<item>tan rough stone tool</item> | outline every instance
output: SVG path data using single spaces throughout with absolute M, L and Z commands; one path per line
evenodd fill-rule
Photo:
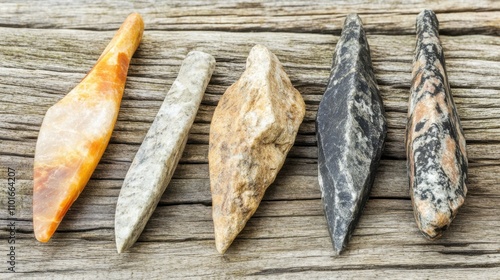
M 216 246 L 219 253 L 224 253 L 256 210 L 267 188 L 274 180 L 294 142 L 297 132 L 305 113 L 305 104 L 299 92 L 293 87 L 278 58 L 262 45 L 255 45 L 251 51 L 247 60 L 246 69 L 238 81 L 226 90 L 215 110 L 210 129 L 209 152 L 209 164 Z

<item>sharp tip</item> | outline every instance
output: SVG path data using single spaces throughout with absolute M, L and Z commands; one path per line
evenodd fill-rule
M 342 233 L 336 235 L 332 235 L 332 232 L 338 232 L 333 227 L 330 232 L 330 235 L 333 247 L 333 250 L 336 256 L 340 255 L 344 250 L 346 248 L 349 241 L 350 237 L 347 231 L 343 231 Z
M 116 238 L 116 244 L 117 252 L 120 254 L 127 250 L 130 246 L 129 244 L 122 239 L 118 238 Z
M 130 232 L 123 228 L 119 225 L 115 223 L 115 241 L 118 254 L 119 253 L 121 253 L 125 251 L 129 248 L 130 248 L 133 243 L 133 242 L 129 241 L 131 240 Z
M 220 255 L 224 255 L 227 249 L 218 248 L 217 246 L 217 250 Z
M 362 21 L 358 14 L 354 13 L 351 13 L 346 16 L 344 25 L 346 25 L 351 22 L 354 22 L 360 26 L 361 29 L 362 27 Z
M 50 240 L 54 233 L 58 225 L 57 223 L 41 223 L 40 221 L 36 221 L 36 219 L 34 219 L 34 233 L 35 237 L 39 242 L 46 243 Z
M 346 19 L 353 20 L 355 20 L 360 21 L 361 19 L 357 13 L 350 13 L 352 14 L 348 14 L 346 17 Z
M 117 203 L 115 215 L 115 225 L 114 223 L 115 240 L 116 246 L 118 253 L 124 252 L 134 245 L 134 244 L 139 237 L 143 230 L 145 225 L 140 222 L 146 220 L 150 218 L 143 215 L 132 216 L 124 214 L 122 214 L 126 212 L 123 203 Z M 130 207 L 128 210 L 131 211 Z
M 216 240 L 216 248 L 218 252 L 222 255 L 225 254 L 225 253 L 231 244 L 232 242 L 233 241 L 229 242 L 221 240 Z
M 248 221 L 249 217 L 234 217 L 218 215 L 217 212 L 219 211 L 215 211 L 213 215 L 214 229 L 215 240 L 217 251 L 223 255 L 231 245 Z
M 334 254 L 334 256 L 338 256 L 343 252 L 345 247 L 344 248 L 344 244 L 334 244 L 333 248 Z
M 120 254 L 121 253 L 126 249 L 125 247 L 125 243 L 122 241 L 124 240 L 115 235 L 115 240 L 117 252 Z
M 43 236 L 37 235 L 35 232 L 35 237 L 39 242 L 43 243 L 47 243 L 51 238 L 51 236 Z

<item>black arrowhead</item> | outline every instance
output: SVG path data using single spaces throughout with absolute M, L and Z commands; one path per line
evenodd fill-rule
M 361 19 L 354 13 L 346 17 L 342 33 L 336 47 L 332 69 L 328 85 L 319 107 L 316 121 L 318 145 L 319 183 L 321 188 L 325 214 L 335 252 L 339 254 L 346 246 L 355 227 L 369 195 L 382 152 L 387 129 L 383 105 L 373 72 L 369 47 L 362 25 Z
M 450 224 L 464 202 L 467 191 L 466 183 L 467 169 L 466 143 L 447 78 L 444 54 L 439 38 L 439 23 L 435 14 L 430 10 L 425 10 L 418 15 L 416 23 L 417 37 L 411 92 L 409 103 L 406 144 L 410 192 L 417 224 L 422 233 L 429 239 L 434 239 L 440 237 L 442 233 Z

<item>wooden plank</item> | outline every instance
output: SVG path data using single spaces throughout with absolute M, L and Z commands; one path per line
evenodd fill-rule
M 0 126 L 0 171 L 9 167 L 17 169 L 16 215 L 18 228 L 18 269 L 27 277 L 80 277 L 88 274 L 111 278 L 144 278 L 152 274 L 164 277 L 205 277 L 346 278 L 433 278 L 441 276 L 459 278 L 496 278 L 500 270 L 500 222 L 497 214 L 500 209 L 500 131 L 498 111 L 500 107 L 500 37 L 500 17 L 500 2 L 491 0 L 432 2 L 417 0 L 410 5 L 393 0 L 383 2 L 364 0 L 314 4 L 297 1 L 170 1 L 163 3 L 140 1 L 125 3 L 116 0 L 92 3 L 49 0 L 40 2 L 4 1 L 0 7 Z M 269 188 L 261 206 L 225 256 L 218 256 L 214 247 L 207 160 L 209 124 L 220 96 L 242 73 L 249 50 L 256 43 L 266 44 L 281 60 L 294 85 L 303 95 L 307 108 L 296 142 L 276 180 Z M 317 154 L 314 120 L 329 74 L 333 53 L 344 15 L 351 12 L 360 12 L 366 28 L 376 75 L 385 104 L 389 128 L 386 146 L 369 202 L 345 254 L 334 259 L 322 211 L 317 174 Z M 85 76 L 121 22 L 131 10 L 142 13 L 146 22 L 145 37 L 132 61 L 119 117 L 110 144 L 87 187 L 70 210 L 50 244 L 39 244 L 33 237 L 31 218 L 33 159 L 38 130 L 47 109 L 65 95 Z M 467 141 L 470 166 L 466 204 L 442 239 L 431 243 L 421 237 L 415 224 L 408 192 L 404 144 L 407 106 L 414 46 L 414 22 L 416 14 L 423 8 L 433 8 L 438 14 L 450 83 Z M 115 250 L 113 229 L 115 204 L 126 172 L 187 52 L 195 49 L 211 53 L 217 59 L 217 66 L 191 131 L 186 149 L 171 182 L 140 239 L 128 254 L 118 255 Z M 0 191 L 0 208 L 6 209 L 6 192 Z M 7 225 L 7 212 L 0 211 L 0 224 Z M 8 233 L 3 225 L 0 238 L 4 241 Z
M 229 31 L 278 31 L 340 34 L 345 14 L 355 12 L 361 14 L 366 29 L 369 33 L 414 34 L 415 17 L 421 10 L 430 8 L 439 13 L 442 34 L 499 34 L 500 4 L 496 0 L 460 1 L 449 1 L 431 2 L 423 0 L 412 1 L 408 3 L 395 0 L 381 2 L 368 0 L 323 2 L 316 4 L 300 1 L 192 1 L 170 1 L 162 3 L 146 1 L 135 1 L 131 3 L 124 3 L 118 0 L 92 3 L 80 0 L 69 3 L 65 1 L 47 1 L 32 3 L 9 0 L 2 3 L 3 13 L 0 13 L 0 26 L 40 28 L 52 28 L 114 30 L 131 11 L 140 12 L 144 16 L 146 29 L 163 30 L 206 30 Z
M 443 239 L 436 242 L 425 241 L 420 235 L 413 221 L 413 215 L 410 200 L 397 200 L 377 199 L 369 201 L 358 227 L 346 253 L 333 259 L 320 200 L 300 200 L 263 202 L 261 206 L 224 257 L 219 256 L 213 246 L 213 228 L 211 218 L 211 207 L 201 204 L 167 205 L 158 207 L 136 245 L 125 255 L 116 255 L 113 240 L 113 205 L 104 205 L 86 199 L 77 201 L 66 219 L 62 223 L 51 244 L 41 244 L 32 239 L 32 233 L 18 233 L 21 250 L 30 248 L 30 254 L 23 256 L 25 272 L 36 271 L 42 267 L 52 267 L 51 272 L 76 272 L 85 273 L 99 269 L 112 271 L 114 276 L 127 275 L 130 271 L 115 270 L 117 267 L 145 265 L 164 275 L 200 277 L 208 274 L 234 276 L 254 276 L 291 274 L 308 271 L 365 270 L 368 263 L 370 269 L 404 268 L 413 269 L 495 267 L 500 261 L 500 245 L 498 241 L 500 226 L 496 223 L 499 199 L 470 196 L 465 207 Z M 86 258 L 85 267 L 75 262 L 75 258 Z M 168 266 L 164 265 L 166 255 L 171 260 Z M 481 226 L 486 223 L 492 225 L 486 229 Z M 51 251 L 55 247 L 63 252 Z M 21 222 L 26 227 L 30 222 Z M 101 262 L 105 255 L 106 263 Z M 54 254 L 47 255 L 48 250 Z M 53 267 L 54 260 L 58 266 Z M 97 213 L 100 219 L 95 219 Z

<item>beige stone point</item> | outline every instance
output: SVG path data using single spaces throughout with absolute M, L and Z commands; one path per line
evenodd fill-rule
M 245 71 L 237 82 L 228 88 L 220 100 L 214 113 L 210 129 L 209 152 L 209 166 L 213 208 L 213 214 L 216 248 L 221 254 L 225 252 L 256 210 L 267 188 L 275 179 L 285 160 L 287 154 L 293 145 L 296 135 L 305 113 L 305 104 L 299 92 L 293 87 L 278 58 L 264 46 L 256 45 L 252 49 L 247 60 Z

